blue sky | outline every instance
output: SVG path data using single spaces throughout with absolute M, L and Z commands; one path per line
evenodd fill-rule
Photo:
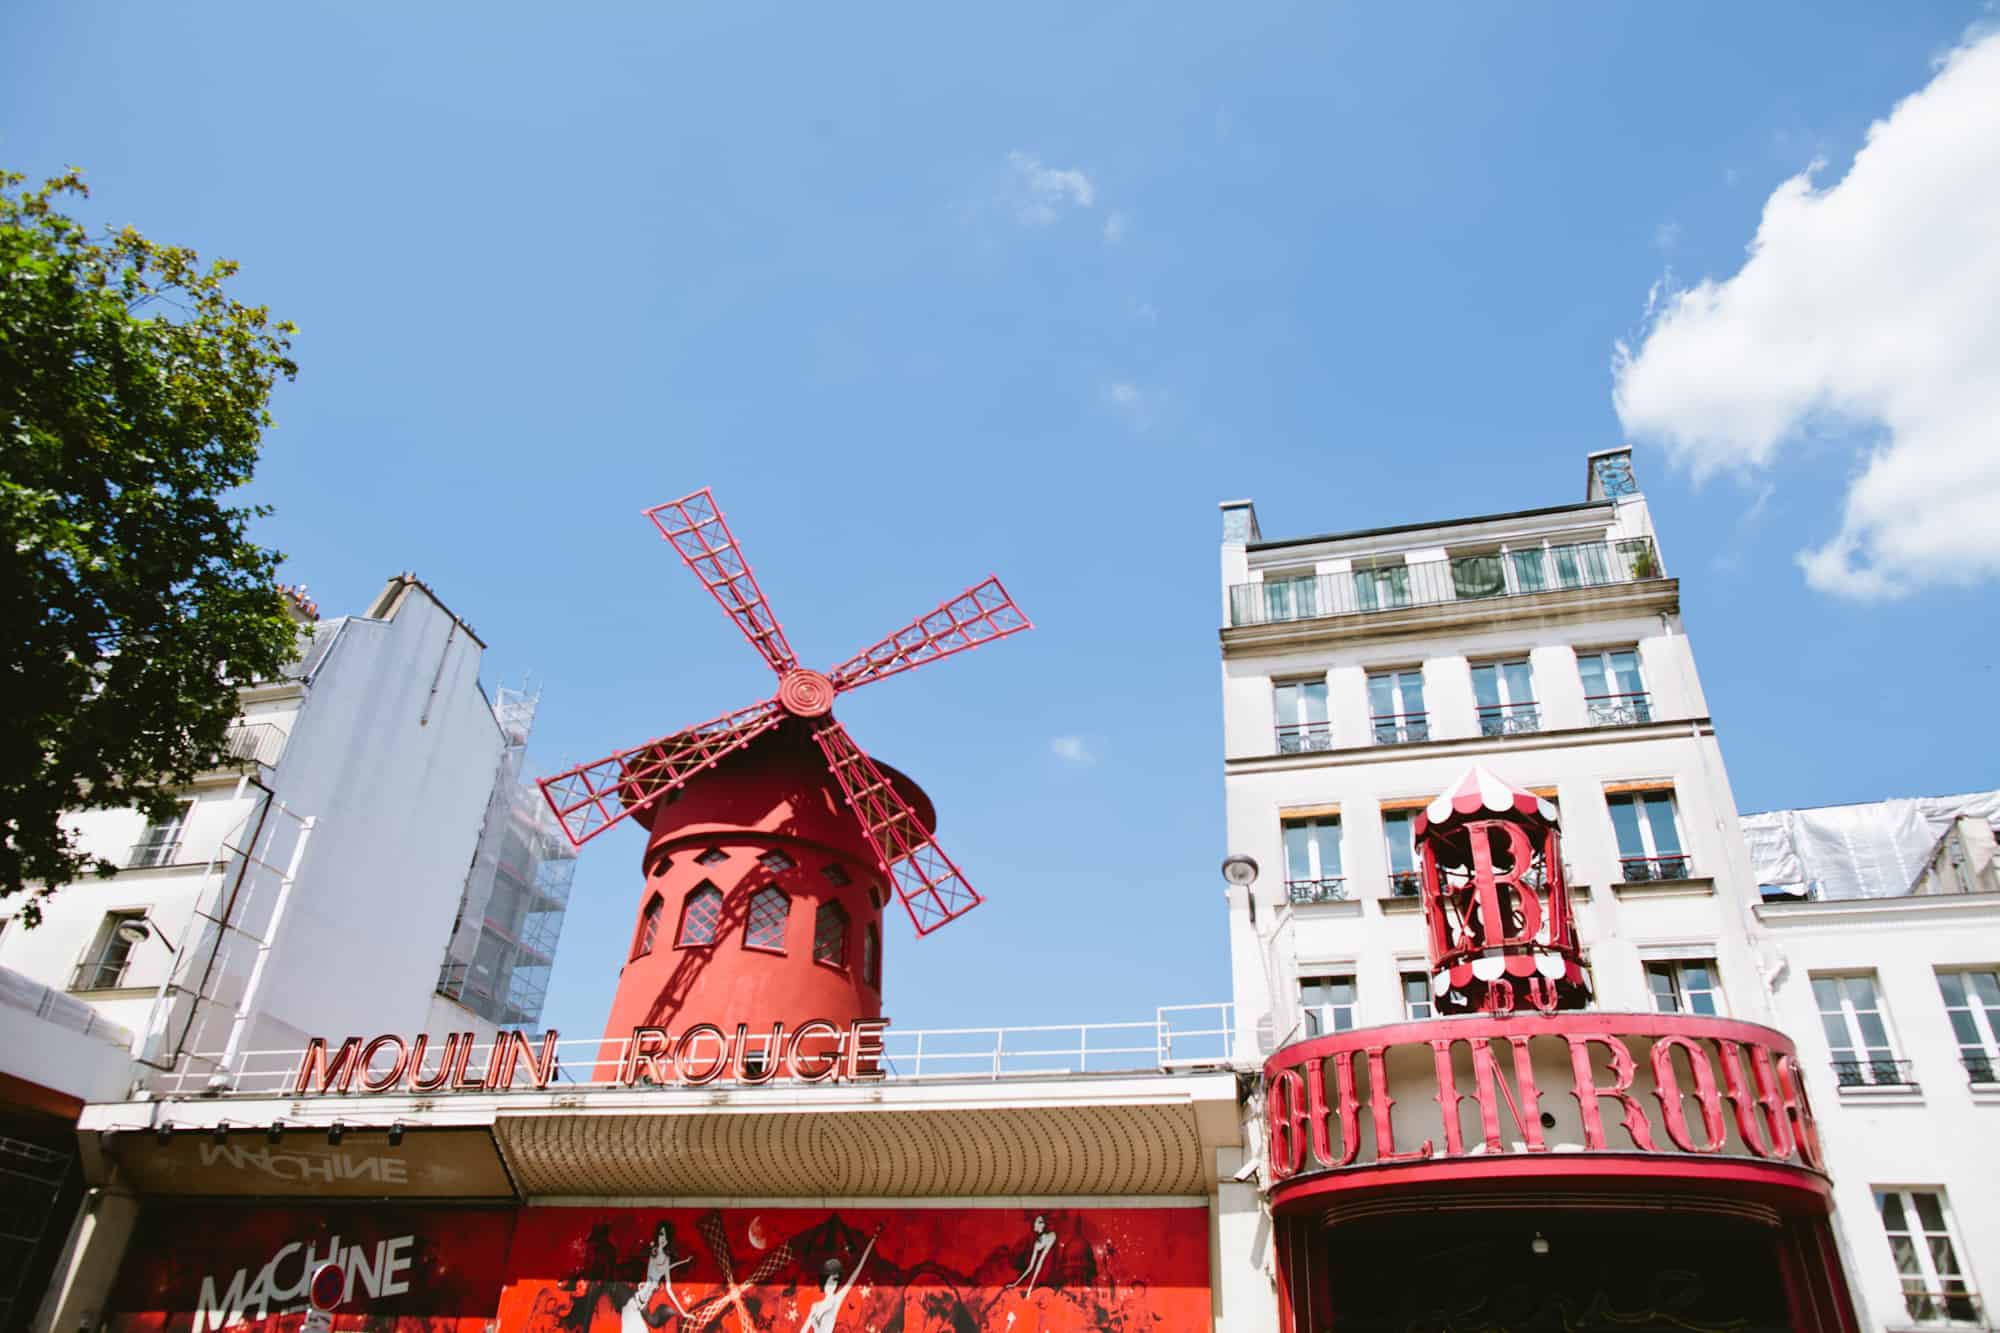
M 1969 4 L 1463 7 L 901 7 L 80 5 L 23 0 L 0 50 L 0 163 L 38 176 L 78 163 L 96 190 L 86 214 L 242 261 L 239 291 L 299 323 L 300 380 L 280 392 L 256 493 L 278 511 L 262 528 L 331 614 L 360 610 L 389 573 L 414 568 L 489 639 L 488 682 L 533 676 L 546 690 L 531 762 L 544 772 L 768 696 L 770 676 L 642 518 L 641 507 L 712 484 L 805 661 L 828 665 L 990 572 L 1001 573 L 1037 631 L 849 696 L 839 711 L 862 745 L 917 777 L 941 807 L 941 838 L 990 902 L 927 940 L 890 932 L 887 1008 L 900 1027 L 1148 1018 L 1154 1005 L 1224 998 L 1216 501 L 1254 496 L 1267 536 L 1301 534 L 1578 500 L 1585 453 L 1623 438 L 1612 382 L 1620 342 L 1646 367 L 1638 464 L 1683 601 L 1738 799 L 1744 810 L 1994 786 L 1992 584 L 1918 573 L 1864 598 L 1808 584 L 1797 555 L 1832 538 L 1854 475 L 1890 429 L 1861 412 L 1813 415 L 1778 453 L 1728 455 L 1731 431 L 1677 424 L 1674 349 L 1648 347 L 1648 298 L 1738 273 L 1769 197 L 1818 158 L 1823 186 L 1845 174 L 1870 124 L 1924 86 L 1982 12 Z M 599 1031 L 636 900 L 638 834 L 620 831 L 587 847 L 547 1020 L 575 1036 Z

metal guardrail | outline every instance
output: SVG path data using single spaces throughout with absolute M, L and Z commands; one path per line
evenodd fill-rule
M 1231 1067 L 1234 1051 L 1234 1006 L 1221 1003 L 1159 1007 L 1153 1021 L 907 1030 L 890 1029 L 883 1034 L 882 1074 L 887 1082 L 984 1081 Z M 169 1096 L 290 1096 L 305 1052 L 297 1048 L 240 1052 L 234 1069 L 221 1069 L 219 1054 L 193 1055 L 159 1081 L 159 1093 Z M 599 1072 L 620 1062 L 630 1039 L 591 1037 L 557 1041 L 558 1078 L 564 1091 L 632 1090 Z M 484 1068 L 492 1047 L 488 1044 L 474 1046 L 467 1064 L 474 1069 Z M 527 1092 L 525 1072 L 518 1075 L 515 1091 Z M 725 1082 L 708 1086 L 708 1091 L 739 1086 Z
M 1689 878 L 1693 874 L 1690 858 L 1684 854 L 1677 853 L 1653 857 L 1621 856 L 1619 860 L 1621 877 L 1625 883 L 1678 880 Z
M 1286 890 L 1289 901 L 1294 904 L 1310 904 L 1343 901 L 1348 897 L 1345 877 L 1324 877 L 1319 879 L 1286 880 Z
M 1480 734 L 1484 737 L 1492 737 L 1535 733 L 1541 730 L 1541 717 L 1538 706 L 1532 702 L 1499 706 L 1482 706 L 1479 711 Z
M 1452 602 L 1493 599 L 1615 584 L 1661 577 L 1663 573 L 1651 539 L 1639 538 L 1607 542 L 1586 542 L 1412 563 L 1378 563 L 1343 573 L 1284 576 L 1229 587 L 1230 627 L 1237 627 L 1387 611 Z
M 1843 1088 L 1866 1086 L 1915 1087 L 1911 1062 L 1907 1060 L 1869 1058 L 1858 1060 L 1835 1060 L 1831 1062 L 1839 1086 Z
M 1649 694 L 1643 691 L 1602 695 L 1586 695 L 1585 700 L 1589 723 L 1594 726 L 1643 724 L 1653 720 Z
M 1330 722 L 1323 721 L 1303 724 L 1281 724 L 1276 727 L 1277 751 L 1281 754 L 1288 754 L 1329 751 L 1333 748 Z
M 284 749 L 289 734 L 273 723 L 239 723 L 230 726 L 225 736 L 225 753 L 231 759 L 256 763 L 266 766 L 275 765 Z

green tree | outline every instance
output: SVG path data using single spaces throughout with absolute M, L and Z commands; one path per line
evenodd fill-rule
M 267 507 L 230 504 L 231 492 L 251 478 L 275 380 L 296 376 L 288 341 L 295 328 L 224 292 L 238 266 L 222 260 L 203 268 L 193 250 L 151 242 L 130 228 L 95 235 L 54 207 L 62 195 L 88 195 L 75 169 L 32 190 L 17 173 L 0 172 L 0 611 L 0 897 L 27 892 L 20 916 L 35 925 L 45 895 L 87 873 L 112 875 L 118 867 L 79 848 L 60 816 L 82 808 L 136 807 L 155 820 L 171 816 L 174 790 L 222 762 L 240 685 L 276 673 L 296 655 L 297 630 L 275 581 L 279 555 L 250 541 L 249 526 Z

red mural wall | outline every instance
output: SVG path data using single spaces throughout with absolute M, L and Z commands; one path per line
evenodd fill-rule
M 347 1298 L 334 1314 L 333 1329 L 388 1333 L 699 1333 L 703 1330 L 892 1333 L 899 1330 L 1142 1333 L 1205 1329 L 1211 1325 L 1206 1210 L 1199 1207 L 1116 1209 L 813 1208 L 736 1209 L 544 1207 L 513 1210 L 373 1207 L 267 1209 L 221 1205 L 162 1205 L 143 1215 L 111 1306 L 113 1333 L 295 1333 L 305 1307 L 305 1281 L 314 1266 L 332 1256 L 347 1269 Z

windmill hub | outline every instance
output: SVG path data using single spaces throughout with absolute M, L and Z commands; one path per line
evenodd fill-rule
M 833 682 L 824 674 L 802 667 L 794 667 L 782 675 L 777 694 L 778 701 L 787 712 L 802 718 L 813 718 L 830 713 L 836 692 Z

